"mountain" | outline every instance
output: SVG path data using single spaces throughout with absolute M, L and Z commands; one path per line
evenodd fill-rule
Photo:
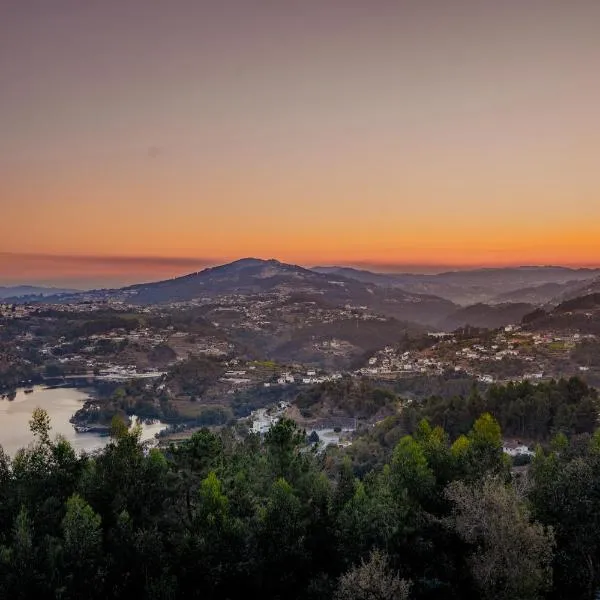
M 582 280 L 577 279 L 568 281 L 564 283 L 549 283 L 515 290 L 503 293 L 494 298 L 493 302 L 525 302 L 542 306 L 542 305 L 555 306 L 566 300 L 595 293 L 600 291 L 600 277 L 594 277 Z
M 485 300 L 489 297 L 481 290 L 466 290 L 463 286 L 444 281 L 437 275 L 416 274 L 408 273 L 381 273 L 347 267 L 337 267 L 313 267 L 313 271 L 334 276 L 340 276 L 383 287 L 401 289 L 406 292 L 438 296 L 459 304 L 468 304 L 481 300 Z
M 529 301 L 523 296 L 518 295 L 513 298 L 506 298 L 501 295 L 521 290 L 532 288 L 549 284 L 569 284 L 583 281 L 600 275 L 600 269 L 573 269 L 565 267 L 545 266 L 527 266 L 511 268 L 488 268 L 459 271 L 452 271 L 435 274 L 389 273 L 378 273 L 346 267 L 337 267 L 313 267 L 314 271 L 331 275 L 337 275 L 380 286 L 399 288 L 411 293 L 435 295 L 463 305 L 485 302 L 502 303 L 508 301 Z M 544 303 L 553 296 L 548 297 L 543 290 L 539 290 Z M 554 288 L 556 292 L 560 293 L 561 288 Z
M 493 305 L 480 303 L 462 308 L 449 315 L 439 323 L 440 328 L 451 331 L 467 325 L 474 327 L 492 329 L 502 327 L 511 324 L 516 324 L 520 323 L 523 317 L 532 312 L 535 308 L 533 305 L 525 303 L 508 303 Z
M 311 268 L 312 271 L 333 276 L 341 276 L 366 283 L 371 283 L 384 286 L 401 286 L 404 281 L 402 274 L 397 274 L 379 273 L 348 267 L 339 267 L 335 266 L 329 267 L 321 267 L 317 266 Z
M 564 286 L 560 292 L 554 297 L 552 303 L 555 304 L 559 304 L 565 301 L 593 294 L 600 293 L 600 277 L 596 277 L 584 281 L 572 282 L 568 285 Z
M 589 334 L 600 335 L 600 291 L 566 300 L 549 310 L 539 308 L 523 317 L 522 323 L 525 328 L 532 331 L 540 331 L 551 332 L 556 331 L 580 333 L 585 335 Z
M 559 314 L 572 314 L 581 311 L 600 311 L 600 293 L 592 293 L 582 296 L 567 300 L 558 305 L 554 310 L 554 313 Z
M 415 294 L 365 283 L 339 275 L 328 275 L 272 259 L 268 260 L 246 258 L 227 264 L 210 268 L 178 278 L 152 283 L 134 285 L 120 290 L 119 294 L 130 302 L 144 304 L 168 303 L 186 301 L 201 298 L 213 298 L 225 295 L 284 294 L 301 293 L 335 306 L 350 304 L 356 306 L 365 306 L 384 315 L 418 323 L 433 324 L 458 308 L 452 302 L 432 295 Z
M 551 302 L 573 286 L 581 287 L 581 281 L 576 280 L 565 283 L 555 283 L 553 282 L 514 290 L 500 294 L 493 299 L 494 303 L 517 302 L 522 302 L 539 305 L 543 305 Z
M 251 258 L 245 258 L 230 263 L 210 268 L 173 279 L 150 283 L 132 285 L 121 290 L 131 301 L 144 304 L 187 301 L 203 297 L 215 297 L 221 295 L 239 294 L 241 295 L 284 292 L 312 292 L 335 291 L 343 287 L 343 283 L 337 284 L 327 277 L 318 275 L 301 267 L 280 262 L 274 259 L 266 260 Z
M 134 304 L 161 304 L 183 302 L 199 299 L 217 299 L 222 296 L 238 295 L 243 296 L 274 294 L 284 295 L 300 294 L 331 306 L 363 306 L 382 315 L 422 324 L 433 325 L 458 308 L 453 302 L 433 295 L 412 293 L 399 289 L 361 282 L 344 276 L 320 273 L 295 265 L 283 263 L 273 259 L 267 260 L 252 258 L 246 258 L 176 278 L 157 282 L 138 284 L 115 290 L 97 290 L 74 295 L 58 295 L 45 301 L 68 302 L 118 300 Z
M 21 286 L 0 286 L 0 299 L 13 299 L 43 297 L 53 296 L 59 294 L 69 294 L 78 293 L 80 290 L 35 286 L 23 285 Z

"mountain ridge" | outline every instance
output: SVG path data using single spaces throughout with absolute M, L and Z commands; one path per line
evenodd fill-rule
M 478 269 L 447 271 L 435 274 L 403 273 L 385 273 L 368 271 L 351 267 L 320 266 L 313 269 L 331 275 L 337 274 L 382 286 L 401 288 L 408 292 L 433 294 L 465 306 L 481 303 L 499 304 L 507 301 L 527 302 L 533 300 L 541 304 L 548 302 L 557 294 L 561 292 L 562 288 L 556 287 L 545 290 L 540 289 L 537 295 L 533 289 L 550 284 L 564 285 L 568 283 L 576 284 L 591 280 L 600 275 L 600 269 L 551 266 L 487 267 Z M 518 290 L 524 290 L 522 295 L 517 294 Z
M 61 302 L 109 299 L 123 301 L 134 304 L 155 304 L 185 302 L 206 298 L 214 298 L 230 295 L 283 294 L 302 293 L 321 299 L 331 305 L 340 306 L 348 305 L 365 306 L 383 315 L 422 324 L 433 325 L 441 318 L 456 310 L 457 306 L 450 301 L 430 294 L 417 294 L 398 289 L 388 289 L 341 276 L 322 274 L 300 266 L 281 262 L 275 259 L 260 259 L 249 257 L 179 277 L 153 282 L 137 284 L 114 290 L 95 290 L 80 294 L 59 296 L 54 299 Z
M 34 296 L 53 296 L 59 294 L 72 294 L 81 292 L 82 290 L 71 288 L 51 287 L 31 285 L 16 285 L 14 286 L 0 286 L 0 300 L 20 298 Z

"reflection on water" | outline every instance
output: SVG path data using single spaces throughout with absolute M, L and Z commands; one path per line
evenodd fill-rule
M 77 433 L 69 420 L 90 396 L 83 390 L 72 388 L 53 388 L 35 387 L 32 393 L 27 393 L 23 390 L 19 390 L 13 400 L 5 399 L 0 399 L 0 444 L 10 456 L 14 456 L 18 449 L 27 445 L 34 439 L 29 429 L 29 423 L 33 410 L 37 407 L 43 408 L 51 418 L 51 437 L 59 434 L 65 437 L 77 451 L 93 451 L 103 447 L 108 443 L 110 438 L 96 433 Z M 160 431 L 166 428 L 165 424 L 159 422 L 151 424 L 142 424 L 142 439 L 147 440 L 152 438 Z

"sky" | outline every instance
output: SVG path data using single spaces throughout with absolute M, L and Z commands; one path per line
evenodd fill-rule
M 527 264 L 600 265 L 600 2 L 596 0 L 295 0 L 220 0 L 216 2 L 189 0 L 0 0 L 0 284 L 20 282 L 88 286 L 168 277 L 245 256 L 270 257 L 300 264 L 350 264 L 400 270 Z

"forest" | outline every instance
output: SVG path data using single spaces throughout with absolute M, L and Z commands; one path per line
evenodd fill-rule
M 12 459 L 0 452 L 0 598 L 76 599 L 116 598 L 297 599 L 522 599 L 592 598 L 600 585 L 600 433 L 572 435 L 557 434 L 526 470 L 514 473 L 502 451 L 501 425 L 487 412 L 476 418 L 470 430 L 456 438 L 422 420 L 412 434 L 399 437 L 387 462 L 356 477 L 348 455 L 318 454 L 292 420 L 281 420 L 263 438 L 228 428 L 217 434 L 203 429 L 183 443 L 163 449 L 144 447 L 137 431 L 114 418 L 109 446 L 95 455 L 78 455 L 65 440 L 54 439 L 47 413 L 37 408 L 30 422 L 33 441 Z
M 599 402 L 598 391 L 577 377 L 534 384 L 528 381 L 514 382 L 504 385 L 492 385 L 483 393 L 474 386 L 470 394 L 449 397 L 433 396 L 405 411 L 406 426 L 410 430 L 424 418 L 430 420 L 432 424 L 441 426 L 453 437 L 468 432 L 477 417 L 485 412 L 491 413 L 499 422 L 505 435 L 535 441 L 543 441 L 559 433 L 592 433 L 598 425 Z

